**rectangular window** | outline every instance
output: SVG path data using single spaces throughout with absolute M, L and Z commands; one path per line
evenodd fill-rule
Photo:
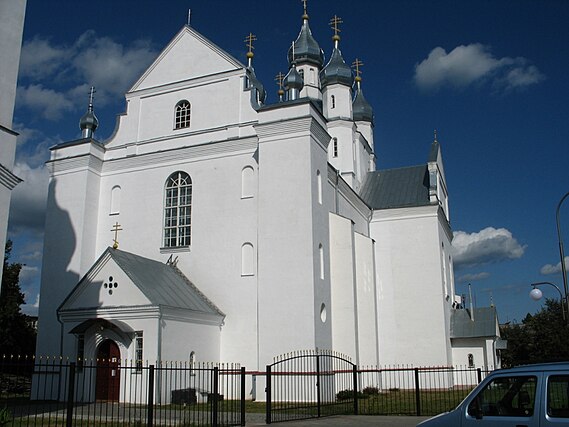
M 136 372 L 142 372 L 143 362 L 143 332 L 138 330 L 135 334 L 135 360 Z
M 547 414 L 553 418 L 569 418 L 569 375 L 555 375 L 548 378 L 547 391 Z

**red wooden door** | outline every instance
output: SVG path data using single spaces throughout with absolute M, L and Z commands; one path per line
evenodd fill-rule
M 100 345 L 97 352 L 96 394 L 96 399 L 101 400 L 118 401 L 120 389 L 120 372 L 119 368 L 120 362 L 120 351 L 116 343 L 111 340 L 105 340 Z

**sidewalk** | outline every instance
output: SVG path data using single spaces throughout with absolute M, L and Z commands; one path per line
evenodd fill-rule
M 420 422 L 431 417 L 401 416 L 365 416 L 367 415 L 351 416 L 348 415 L 344 416 L 335 416 L 318 418 L 298 421 L 290 421 L 279 423 L 270 424 L 285 427 L 296 427 L 337 426 L 368 426 L 391 427 L 414 427 Z M 265 422 L 261 419 L 255 420 L 248 420 L 246 426 L 266 426 Z

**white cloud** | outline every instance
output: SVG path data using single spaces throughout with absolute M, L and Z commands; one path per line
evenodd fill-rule
M 86 106 L 88 90 L 91 85 L 97 88 L 96 105 L 103 106 L 113 99 L 122 96 L 157 55 L 157 51 L 150 41 L 138 40 L 127 46 L 114 41 L 108 37 L 98 37 L 92 29 L 84 33 L 70 46 L 55 43 L 48 39 L 36 37 L 22 46 L 21 76 L 24 77 L 18 89 L 17 107 L 28 108 L 47 120 L 59 120 L 65 113 Z
M 42 117 L 48 120 L 57 120 L 61 118 L 65 112 L 74 110 L 74 104 L 65 94 L 52 89 L 43 87 L 41 84 L 32 84 L 27 86 L 19 86 L 17 92 L 17 103 L 18 107 L 25 107 L 37 113 Z
M 492 227 L 487 227 L 479 232 L 471 233 L 467 233 L 463 231 L 458 231 L 454 233 L 453 243 L 454 255 L 454 263 L 457 268 L 497 262 L 512 259 L 516 259 L 522 257 L 525 251 L 526 246 L 519 244 L 510 231 L 504 228 L 497 229 Z
M 39 273 L 39 268 L 34 266 L 23 265 L 20 271 L 19 279 L 22 281 L 28 281 L 38 277 Z
M 527 64 L 526 58 L 512 58 L 508 57 L 498 58 L 494 57 L 487 46 L 477 43 L 472 44 L 458 46 L 448 53 L 441 47 L 436 47 L 429 53 L 428 57 L 416 65 L 414 78 L 418 87 L 425 90 L 437 89 L 446 85 L 460 88 L 488 80 L 492 81 L 495 87 L 508 89 L 519 88 L 540 82 L 545 78 L 535 66 Z
M 46 167 L 42 165 L 35 168 L 30 167 L 28 164 L 17 162 L 14 167 L 14 173 L 24 181 L 17 185 L 12 192 L 12 196 L 10 210 L 10 229 L 16 229 L 28 227 L 37 230 L 43 230 L 48 186 L 48 172 Z
M 479 272 L 481 273 L 471 274 L 466 274 L 461 276 L 456 279 L 457 283 L 468 283 L 487 279 L 490 275 L 488 272 Z
M 561 262 L 556 263 L 555 265 L 551 264 L 547 264 L 542 267 L 541 266 L 540 273 L 544 275 L 549 275 L 561 273 L 562 269 L 561 268 Z M 565 256 L 565 265 L 566 269 L 569 269 L 569 256 Z

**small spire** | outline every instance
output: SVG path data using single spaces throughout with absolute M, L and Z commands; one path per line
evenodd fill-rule
M 334 17 L 330 20 L 329 24 L 332 29 L 333 29 L 334 33 L 333 37 L 332 38 L 335 46 L 337 49 L 338 45 L 339 40 L 340 42 L 340 38 L 339 34 L 341 31 L 338 25 L 343 23 L 342 19 L 336 15 L 334 15 Z
M 190 26 L 191 18 L 191 9 L 188 9 L 187 22 L 187 26 Z
M 253 42 L 257 40 L 256 36 L 250 32 L 248 36 L 247 35 L 244 41 L 248 49 L 246 56 L 248 60 L 248 67 L 251 67 L 252 61 L 253 56 L 254 58 L 253 48 L 254 50 Z
M 99 123 L 97 118 L 94 113 L 94 105 L 93 107 L 95 88 L 92 86 L 89 93 L 89 100 L 88 109 L 86 113 L 81 117 L 79 125 L 82 132 L 82 138 L 92 138 L 93 134 L 97 128 Z
M 434 133 L 434 141 L 432 142 L 437 143 L 438 143 L 437 138 L 437 131 L 435 128 Z
M 280 72 L 275 76 L 275 80 L 279 88 L 278 93 L 279 98 L 279 102 L 282 102 L 283 100 L 284 94 L 283 83 L 285 76 L 282 72 Z

